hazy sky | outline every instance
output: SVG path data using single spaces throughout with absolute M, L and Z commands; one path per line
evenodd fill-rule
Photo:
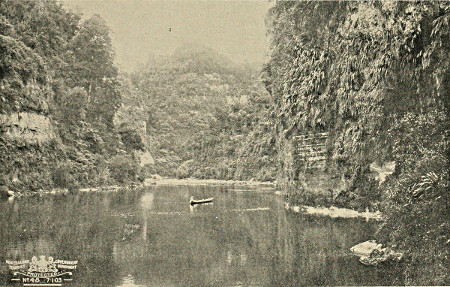
M 145 62 L 149 54 L 160 55 L 166 55 L 185 42 L 199 43 L 214 49 L 230 58 L 233 62 L 261 62 L 267 57 L 268 49 L 268 40 L 264 21 L 267 10 L 272 6 L 274 2 L 264 1 L 181 1 L 127 0 L 64 0 L 70 7 L 83 13 L 85 19 L 95 13 L 101 15 L 113 31 L 113 42 L 116 52 L 116 59 L 120 68 L 125 71 L 131 71 L 140 63 Z

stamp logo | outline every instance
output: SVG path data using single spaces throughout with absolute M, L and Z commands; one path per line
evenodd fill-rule
M 11 282 L 16 283 L 21 283 L 25 286 L 62 286 L 63 283 L 73 281 L 73 272 L 77 267 L 78 261 L 56 260 L 52 257 L 48 257 L 48 260 L 44 255 L 38 256 L 40 257 L 33 256 L 31 260 L 14 261 L 6 260 L 6 262 L 12 275 Z

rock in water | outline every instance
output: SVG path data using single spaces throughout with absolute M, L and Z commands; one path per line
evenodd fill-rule
M 397 252 L 388 247 L 382 249 L 382 244 L 377 244 L 374 240 L 371 240 L 361 243 L 350 248 L 351 252 L 360 257 L 359 261 L 363 264 L 366 265 L 376 266 L 380 263 L 390 260 L 400 261 L 403 257 L 403 253 Z
M 381 244 L 377 244 L 374 240 L 370 240 L 365 242 L 364 242 L 354 246 L 351 248 L 350 249 L 354 254 L 361 257 L 361 256 L 365 256 L 369 257 L 375 250 L 380 251 L 382 250 L 382 246 Z

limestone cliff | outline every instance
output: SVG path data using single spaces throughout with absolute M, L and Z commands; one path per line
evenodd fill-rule
M 13 140 L 21 140 L 31 144 L 41 142 L 48 142 L 56 137 L 55 128 L 50 118 L 44 115 L 35 113 L 21 112 L 23 113 L 4 114 L 0 114 L 0 136 Z
M 63 148 L 58 139 L 55 125 L 48 116 L 31 112 L 19 112 L 21 113 L 0 114 L 0 186 L 7 186 L 9 190 L 20 191 L 47 189 L 53 187 L 52 176 L 52 171 L 63 156 Z

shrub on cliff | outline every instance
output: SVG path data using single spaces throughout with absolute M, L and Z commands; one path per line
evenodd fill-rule
M 411 254 L 411 264 L 407 271 L 408 284 L 421 285 L 448 285 L 450 281 L 448 274 L 448 214 L 449 184 L 448 161 L 449 132 L 447 116 L 445 112 L 439 111 L 432 111 L 425 115 L 416 115 L 409 113 L 392 128 L 392 133 L 402 132 L 403 140 L 396 143 L 394 147 L 398 169 L 386 183 L 386 199 L 383 203 L 383 210 L 386 220 L 378 232 L 379 240 L 392 245 L 397 245 Z M 422 268 L 424 264 L 433 268 Z
M 176 177 L 180 179 L 189 177 L 192 173 L 193 160 L 189 160 L 187 161 L 186 161 L 177 168 L 176 173 Z
M 62 188 L 68 188 L 75 184 L 75 179 L 73 175 L 74 173 L 75 165 L 71 162 L 60 162 L 55 168 L 52 174 L 52 179 L 55 185 L 56 186 Z
M 119 183 L 128 183 L 136 180 L 139 173 L 139 166 L 135 160 L 129 155 L 117 155 L 110 159 L 109 168 L 111 178 Z
M 30 48 L 24 45 L 24 43 L 11 37 L 0 35 L 0 53 L 2 56 L 0 59 L 0 81 L 1 85 L 0 94 L 0 113 L 7 113 L 23 111 L 33 111 L 41 113 L 48 113 L 48 101 L 49 103 L 53 92 L 48 88 L 46 77 L 48 73 L 44 60 Z

